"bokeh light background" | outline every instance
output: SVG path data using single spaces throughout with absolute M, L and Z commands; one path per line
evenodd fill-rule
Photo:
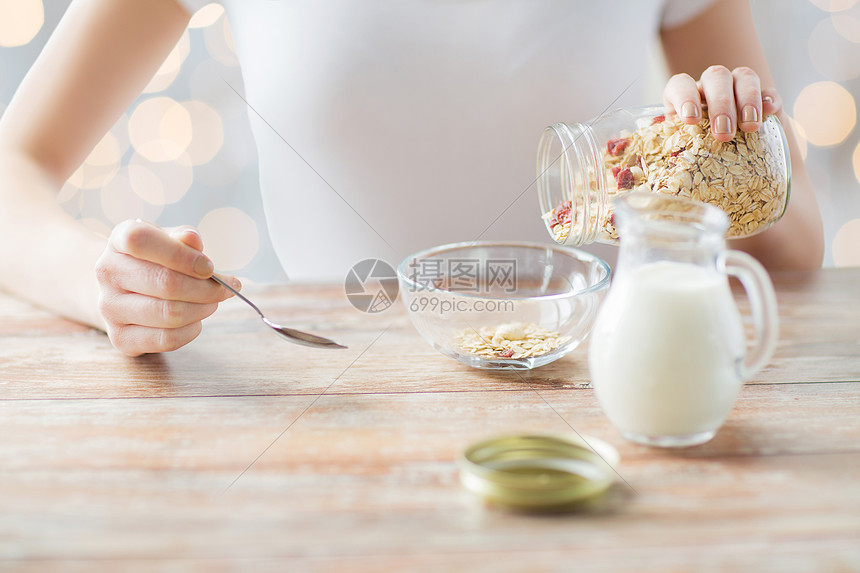
M 220 271 L 232 272 L 261 283 L 286 280 L 268 238 L 259 191 L 255 150 L 245 104 L 229 85 L 241 92 L 242 82 L 228 24 L 222 7 L 212 3 L 195 14 L 181 39 L 140 96 L 118 120 L 61 190 L 59 198 L 66 210 L 96 232 L 107 235 L 115 224 L 130 218 L 139 218 L 167 226 L 187 224 L 199 227 L 207 250 Z M 0 114 L 44 45 L 71 0 L 0 0 Z
M 61 190 L 60 200 L 66 209 L 91 229 L 106 235 L 117 222 L 137 217 L 166 226 L 190 224 L 198 227 L 217 268 L 262 283 L 285 280 L 268 238 L 259 191 L 255 149 L 243 101 L 230 86 L 241 91 L 241 76 L 227 20 L 220 5 L 210 4 L 194 15 L 184 35 L 139 98 L 128 109 Z M 801 142 L 801 146 L 822 207 L 827 243 L 825 266 L 860 266 L 860 131 L 857 127 L 857 107 L 860 100 L 860 0 L 751 0 L 753 12 L 771 68 Z M 0 115 L 69 4 L 69 0 L 0 0 Z M 665 78 L 657 56 L 654 68 L 643 83 L 643 99 L 658 101 Z

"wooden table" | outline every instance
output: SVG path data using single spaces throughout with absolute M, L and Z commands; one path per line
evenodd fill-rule
M 412 329 L 401 304 L 373 316 L 352 309 L 339 285 L 247 289 L 276 320 L 334 337 L 350 347 L 345 351 L 323 351 L 289 345 L 263 328 L 252 311 L 234 299 L 225 303 L 193 344 L 175 353 L 131 359 L 113 351 L 104 335 L 51 316 L 3 295 L 0 303 L 0 570 L 418 571 L 856 571 L 860 570 L 860 268 L 774 276 L 781 314 L 781 342 L 771 365 L 747 384 L 728 421 L 710 444 L 680 451 L 654 450 L 625 442 L 602 414 L 588 381 L 584 346 L 560 361 L 525 374 L 484 372 L 465 367 L 437 353 Z M 570 432 L 570 428 L 615 444 L 621 455 L 618 482 L 599 511 L 549 516 L 513 514 L 486 507 L 460 485 L 454 458 L 472 441 L 494 434 L 531 431 Z

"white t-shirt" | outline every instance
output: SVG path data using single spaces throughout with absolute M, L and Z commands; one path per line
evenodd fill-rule
M 537 142 L 545 126 L 558 121 L 585 121 L 611 108 L 646 103 L 640 100 L 649 51 L 660 27 L 677 25 L 700 13 L 712 0 L 326 0 L 224 0 L 244 78 L 249 117 L 258 150 L 262 195 L 272 242 L 288 276 L 294 280 L 342 280 L 349 268 L 362 259 L 381 258 L 394 266 L 411 252 L 444 243 L 484 239 L 506 239 L 551 242 L 541 220 L 535 187 Z M 192 12 L 207 0 L 181 0 Z

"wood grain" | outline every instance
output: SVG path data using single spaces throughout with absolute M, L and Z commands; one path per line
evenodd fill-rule
M 338 286 L 316 285 L 253 289 L 253 295 L 275 320 L 342 340 L 350 349 L 336 352 L 300 348 L 272 336 L 242 304 L 230 300 L 208 323 L 199 341 L 175 353 L 131 359 L 113 352 L 104 336 L 0 295 L 0 569 L 28 571 L 465 571 L 860 571 L 860 297 L 860 268 L 774 275 L 780 307 L 781 342 L 771 365 L 745 386 L 727 422 L 710 444 L 677 451 L 652 449 L 625 442 L 605 418 L 588 383 L 585 346 L 554 364 L 525 373 L 493 373 L 469 369 L 439 354 L 417 335 L 399 306 L 377 316 L 352 310 Z M 605 501 L 586 512 L 548 516 L 516 514 L 485 506 L 460 487 L 455 459 L 468 443 L 490 435 L 531 432 L 575 432 L 603 439 L 619 448 L 618 477 Z

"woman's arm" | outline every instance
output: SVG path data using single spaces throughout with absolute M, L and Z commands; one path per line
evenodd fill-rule
M 218 301 L 227 298 L 226 290 L 205 279 L 211 275 L 211 262 L 202 255 L 199 236 L 184 229 L 170 234 L 153 225 L 130 223 L 118 226 L 108 242 L 89 232 L 61 210 L 56 199 L 59 189 L 130 103 L 138 96 L 183 32 L 190 15 L 174 0 L 76 0 L 70 7 L 8 106 L 0 123 L 0 284 L 6 290 L 61 315 L 106 330 L 117 347 L 130 354 L 173 349 L 195 338 L 200 329 L 199 321 L 213 312 Z
M 712 120 L 718 115 L 726 116 L 729 126 L 724 126 L 723 133 L 714 133 L 721 140 L 731 139 L 738 124 L 744 131 L 753 131 L 760 127 L 763 116 L 776 113 L 782 124 L 789 142 L 792 176 L 790 201 L 782 219 L 769 230 L 753 237 L 732 241 L 733 246 L 751 253 L 770 269 L 812 269 L 821 267 L 824 249 L 823 228 L 816 198 L 788 119 L 785 115 L 756 32 L 748 3 L 744 0 L 720 0 L 693 20 L 679 27 L 661 31 L 661 38 L 671 78 L 664 94 L 665 102 L 680 115 L 686 117 L 691 105 L 706 101 L 714 129 L 718 124 Z M 688 122 L 695 122 L 699 118 L 689 117 Z M 701 78 L 698 83 L 692 78 Z

